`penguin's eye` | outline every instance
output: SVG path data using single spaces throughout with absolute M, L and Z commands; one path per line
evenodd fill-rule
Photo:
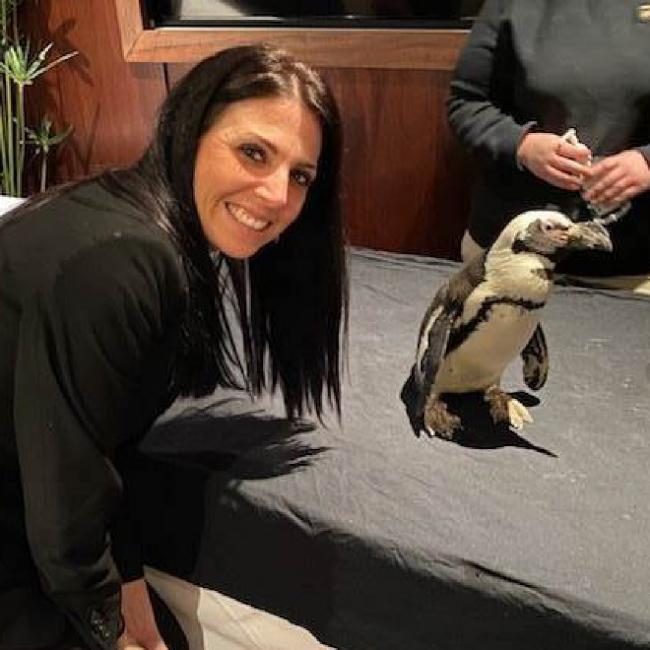
M 568 229 L 566 225 L 561 223 L 547 220 L 542 220 L 540 224 L 542 232 L 546 233 L 550 233 L 554 231 L 564 231 Z

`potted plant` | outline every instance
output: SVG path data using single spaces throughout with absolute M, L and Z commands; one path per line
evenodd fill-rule
M 49 43 L 34 52 L 28 38 L 23 38 L 19 31 L 17 6 L 20 0 L 0 0 L 0 183 L 3 195 L 22 198 L 25 188 L 24 179 L 26 155 L 29 147 L 35 157 L 40 159 L 38 185 L 40 190 L 44 190 L 47 184 L 47 159 L 52 149 L 66 138 L 73 129 L 70 125 L 57 135 L 52 130 L 52 122 L 47 116 L 43 116 L 39 125 L 31 128 L 25 123 L 27 89 L 42 75 L 53 67 L 74 56 L 78 52 L 70 52 L 48 62 L 48 56 L 54 43 Z

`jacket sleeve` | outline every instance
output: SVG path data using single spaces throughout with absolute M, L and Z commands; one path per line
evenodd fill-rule
M 516 165 L 516 154 L 519 144 L 525 133 L 535 125 L 534 121 L 519 123 L 504 109 L 499 84 L 511 84 L 514 62 L 508 60 L 508 52 L 504 52 L 505 57 L 498 53 L 504 34 L 504 14 L 507 9 L 507 0 L 486 0 L 462 50 L 450 86 L 450 95 L 447 106 L 450 126 L 463 145 L 476 155 L 479 162 L 489 166 L 496 164 Z
M 132 419 L 126 415 L 145 384 L 150 360 L 155 354 L 169 316 L 169 287 L 165 256 L 142 255 L 141 245 L 118 240 L 95 246 L 65 263 L 47 283 L 42 283 L 26 303 L 21 319 L 16 361 L 14 418 L 28 538 L 44 591 L 57 603 L 92 650 L 113 650 L 123 627 L 120 611 L 120 576 L 111 553 L 109 528 L 121 505 L 122 482 L 113 462 L 118 447 L 132 435 Z

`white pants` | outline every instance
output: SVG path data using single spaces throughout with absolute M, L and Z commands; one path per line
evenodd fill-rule
M 461 243 L 461 258 L 463 262 L 467 262 L 471 259 L 485 250 L 475 242 L 467 230 L 466 230 L 463 236 Z
M 281 618 L 249 606 L 210 589 L 204 589 L 160 571 L 147 567 L 145 572 L 146 578 L 172 611 L 186 636 L 190 650 L 336 650 L 322 644 L 308 631 Z

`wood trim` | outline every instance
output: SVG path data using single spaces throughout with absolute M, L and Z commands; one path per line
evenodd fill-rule
M 467 36 L 467 30 L 417 29 L 286 29 L 258 28 L 166 28 L 144 29 L 139 0 L 115 0 L 124 57 L 127 62 L 168 63 L 195 62 L 221 49 L 233 46 L 263 41 L 285 48 L 312 65 L 320 67 L 345 68 L 368 68 L 452 71 L 455 65 L 458 54 Z
M 122 51 L 125 61 L 129 61 L 131 52 L 135 49 L 138 41 L 144 33 L 144 27 L 142 13 L 139 0 L 115 0 L 115 5 L 117 14 L 119 31 L 122 47 Z

